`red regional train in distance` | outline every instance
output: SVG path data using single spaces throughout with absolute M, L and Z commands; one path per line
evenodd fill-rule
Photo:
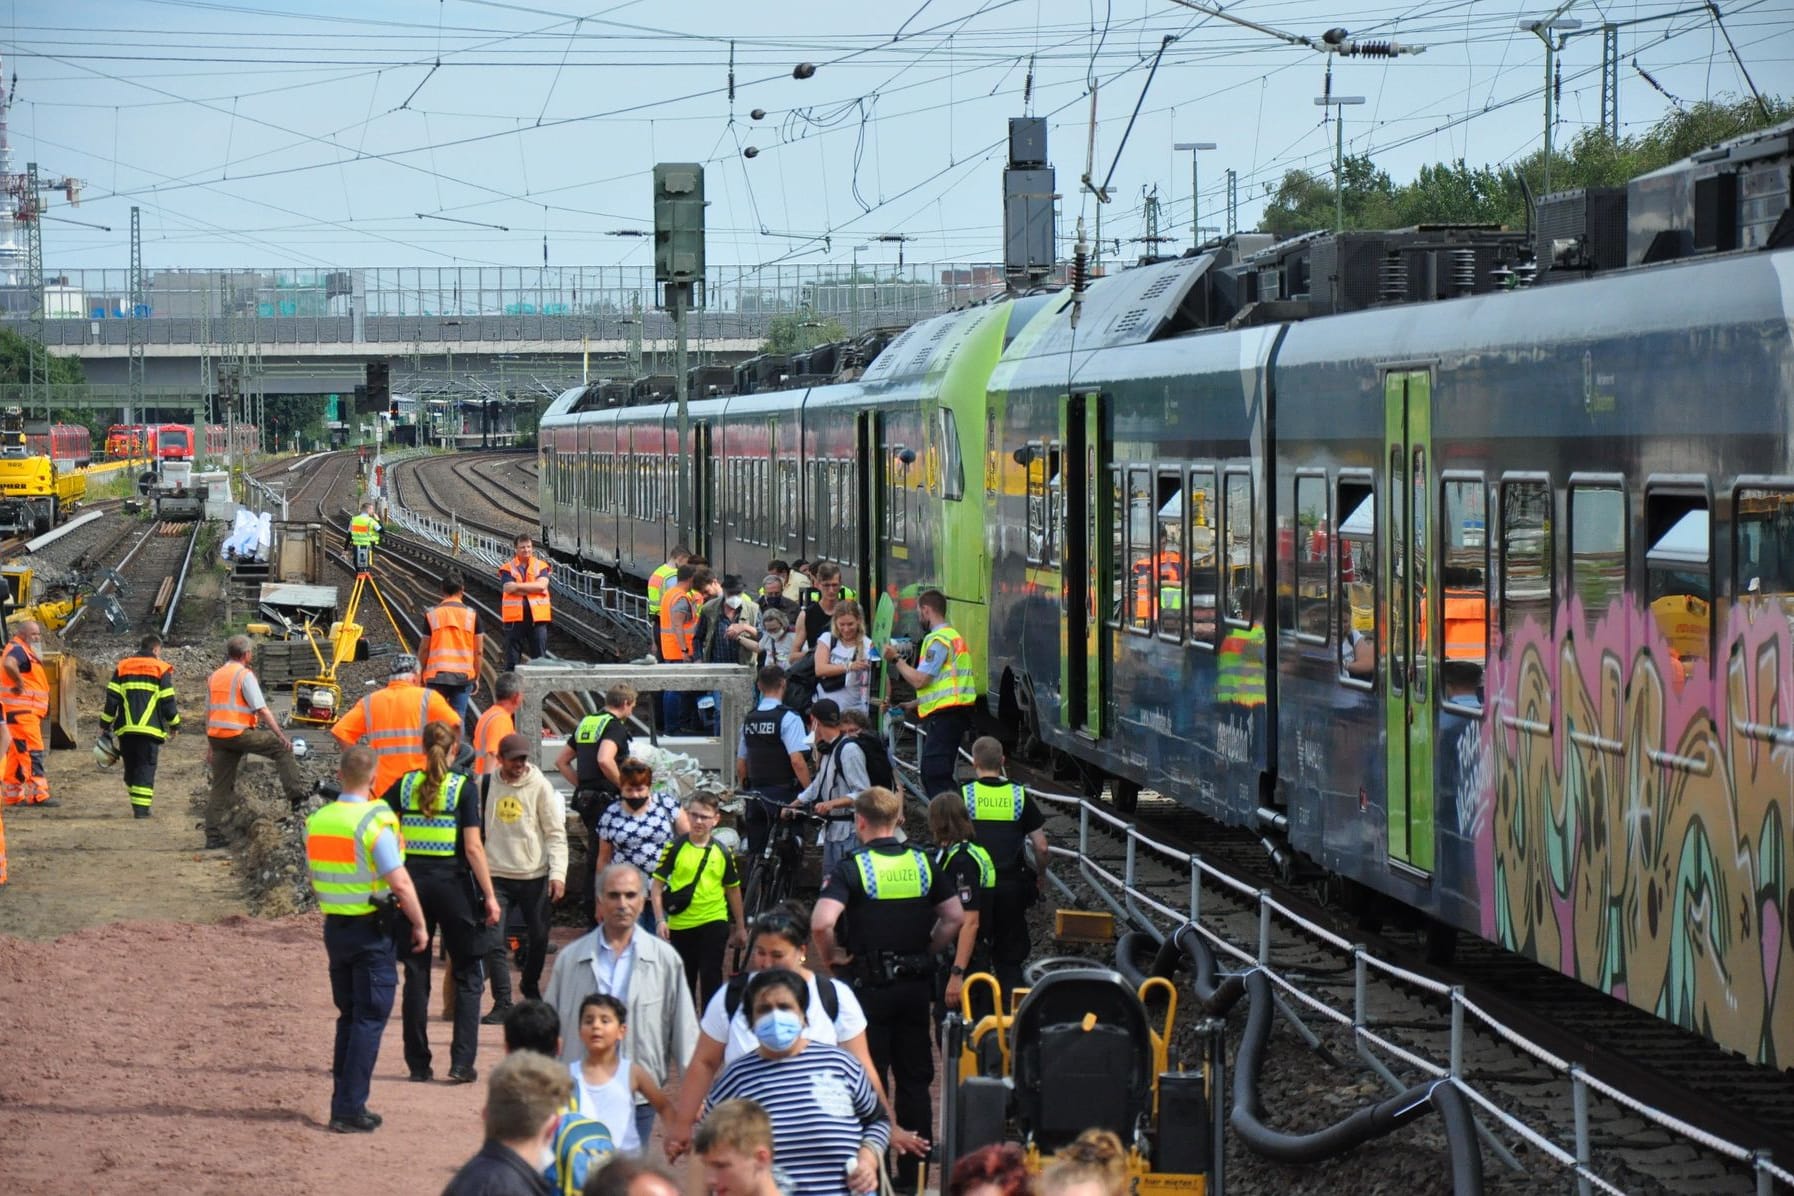
M 110 426 L 105 443 L 106 456 L 113 459 L 154 455 L 158 460 L 193 459 L 195 455 L 195 434 L 192 426 L 177 424 L 117 425 Z M 204 443 L 205 457 L 224 458 L 232 440 L 233 429 L 217 424 L 206 425 Z M 258 430 L 255 425 L 239 424 L 234 427 L 235 453 L 239 455 L 254 451 L 259 444 Z
M 47 456 L 60 463 L 71 463 L 76 466 L 86 466 L 92 462 L 91 437 L 88 428 L 80 425 L 54 424 L 46 431 L 26 432 L 28 454 Z

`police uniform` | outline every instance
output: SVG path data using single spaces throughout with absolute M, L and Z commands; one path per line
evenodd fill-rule
M 135 818 L 150 817 L 160 747 L 181 724 L 172 683 L 173 665 L 155 656 L 136 655 L 122 659 L 109 683 L 102 713 L 102 722 L 115 736 L 123 762 L 124 780 Z
M 359 798 L 337 799 L 310 815 L 306 824 L 306 851 L 311 882 L 324 916 L 324 936 L 333 998 L 337 1011 L 333 1060 L 332 1127 L 368 1128 L 366 1103 L 384 1029 L 391 1011 L 396 984 L 395 931 L 388 908 L 394 897 L 386 876 L 403 865 L 404 853 L 398 817 L 387 804 Z
M 957 941 L 938 961 L 934 994 L 936 999 L 935 1022 L 937 1028 L 948 1010 L 945 1004 L 945 993 L 949 981 L 956 972 L 962 977 L 986 970 L 989 962 L 989 928 L 996 873 L 989 853 L 973 839 L 934 850 L 933 861 L 936 870 L 944 876 L 950 889 L 956 893 L 967 915 L 977 914 L 980 920 L 977 937 L 968 965 L 962 970 L 955 964 Z
M 738 758 L 746 761 L 746 787 L 781 805 L 790 804 L 800 791 L 799 779 L 790 759 L 791 753 L 804 751 L 807 746 L 801 717 L 775 699 L 765 698 L 743 722 Z M 744 807 L 743 818 L 749 859 L 757 857 L 764 847 L 771 830 L 772 814 L 762 803 L 750 800 Z
M 1043 827 L 1045 818 L 1025 788 L 1004 778 L 980 778 L 963 786 L 961 793 L 974 827 L 975 842 L 986 851 L 996 874 L 988 912 L 981 922 L 980 937 L 988 945 L 994 971 L 1005 993 L 1022 984 L 1021 968 L 1032 951 L 1026 913 L 1038 896 L 1038 877 L 1025 861 L 1024 845 L 1029 835 Z
M 934 1073 L 930 1010 L 936 964 L 931 942 L 939 905 L 958 896 L 946 871 L 935 868 L 925 851 L 887 836 L 870 842 L 838 864 L 825 880 L 819 897 L 843 904 L 847 950 L 854 961 L 841 972 L 850 982 L 867 1018 L 867 1044 L 876 1069 L 895 1082 L 894 1109 L 899 1125 L 912 1129 L 933 1124 L 930 1096 Z M 897 1187 L 915 1190 L 916 1159 L 905 1155 L 898 1163 Z
M 450 1055 L 451 1075 L 471 1071 L 477 1050 L 483 978 L 485 904 L 465 855 L 465 832 L 483 828 L 478 788 L 466 775 L 452 771 L 445 778 L 435 814 L 426 814 L 423 803 L 426 773 L 420 770 L 407 773 L 381 796 L 398 816 L 403 836 L 407 868 L 415 885 L 428 933 L 433 939 L 439 924 L 449 958 L 455 1013 Z M 403 943 L 399 948 L 405 981 L 401 1008 L 405 1061 L 413 1079 L 430 1079 L 432 1058 L 427 1035 L 432 959 L 431 949 L 411 953 Z
M 357 571 L 368 571 L 372 565 L 374 547 L 378 544 L 383 529 L 378 519 L 370 513 L 363 511 L 356 514 L 350 521 L 349 539 Z
M 582 717 L 572 736 L 577 781 L 572 804 L 586 827 L 588 860 L 594 862 L 598 859 L 599 844 L 597 829 L 599 818 L 620 792 L 599 766 L 599 752 L 605 741 L 616 744 L 615 761 L 619 763 L 628 757 L 631 743 L 628 720 L 606 710 Z M 589 866 L 585 871 L 593 890 L 585 904 L 591 918 L 596 919 L 596 873 Z

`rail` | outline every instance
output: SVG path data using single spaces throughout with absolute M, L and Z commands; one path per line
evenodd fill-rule
M 193 527 L 189 535 L 187 547 L 178 573 L 175 578 L 172 592 L 167 602 L 165 614 L 160 627 L 160 634 L 166 639 L 169 635 L 179 609 L 192 562 L 195 548 L 203 522 L 197 522 Z
M 1154 916 L 1175 930 L 1188 925 L 1217 951 L 1246 969 L 1260 970 L 1287 998 L 1353 1034 L 1361 1060 L 1395 1091 L 1406 1089 L 1377 1051 L 1434 1079 L 1449 1082 L 1482 1112 L 1575 1177 L 1580 1192 L 1624 1193 L 1593 1170 L 1595 1139 L 1587 1109 L 1591 1093 L 1612 1101 L 1671 1134 L 1752 1170 L 1758 1196 L 1770 1196 L 1777 1184 L 1794 1188 L 1794 1172 L 1773 1160 L 1768 1153 L 1731 1142 L 1644 1103 L 1537 1044 L 1477 1004 L 1460 986 L 1449 985 L 1375 956 L 1368 949 L 1297 913 L 1265 889 L 1246 884 L 1192 853 L 1152 839 L 1132 823 L 1085 797 L 1023 786 L 1033 798 L 1069 813 L 1075 808 L 1079 838 L 1075 849 L 1049 844 L 1049 855 L 1076 862 L 1078 877 L 1118 918 L 1163 943 L 1169 933 Z M 1470 1082 L 1463 1066 L 1465 1036 L 1472 1021 L 1568 1082 L 1576 1131 L 1567 1147 L 1500 1107 Z M 1369 979 L 1371 971 L 1449 1005 L 1450 1027 L 1446 1060 L 1429 1059 L 1379 1033 L 1369 1007 Z M 1349 1014 L 1302 990 L 1292 978 L 1277 970 L 1271 957 L 1273 931 L 1278 922 L 1350 958 L 1353 975 L 1352 1009 Z M 1257 908 L 1258 941 L 1249 949 L 1228 941 L 1204 917 L 1204 894 L 1219 893 Z M 1180 909 L 1167 904 L 1139 884 L 1138 862 L 1141 849 L 1188 871 L 1188 903 Z M 1125 839 L 1123 869 L 1119 875 L 1090 858 L 1091 830 L 1101 823 Z M 1522 1167 L 1478 1119 L 1478 1136 L 1513 1170 Z M 1047 880 L 1069 901 L 1081 898 L 1061 876 L 1049 869 Z M 891 752 L 900 777 L 919 777 L 919 765 Z

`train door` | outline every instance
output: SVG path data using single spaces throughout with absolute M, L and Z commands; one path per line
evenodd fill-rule
M 712 451 L 712 424 L 708 421 L 698 421 L 693 424 L 693 453 L 689 475 L 692 494 L 691 547 L 696 554 L 712 560 L 713 552 L 712 527 L 718 465 Z
M 1380 665 L 1387 680 L 1384 697 L 1387 759 L 1387 819 L 1389 859 L 1416 871 L 1431 873 L 1434 859 L 1434 735 L 1436 723 L 1436 678 L 1432 664 L 1435 647 L 1440 642 L 1434 581 L 1430 567 L 1429 480 L 1432 471 L 1430 370 L 1392 370 L 1385 375 L 1385 449 L 1388 549 L 1378 560 L 1389 605 L 1389 633 L 1380 643 Z
M 1055 526 L 1063 540 L 1063 698 L 1060 708 L 1063 724 L 1091 738 L 1102 738 L 1110 677 L 1099 605 L 1108 568 L 1105 549 L 1112 497 L 1107 481 L 1107 446 L 1103 443 L 1100 395 L 1092 394 L 1062 396 L 1060 416 L 1061 478 L 1047 477 L 1049 529 Z
M 857 584 L 864 616 L 873 620 L 887 604 L 883 603 L 885 572 L 878 542 L 878 530 L 884 527 L 883 517 L 886 503 L 886 492 L 882 428 L 884 417 L 863 410 L 856 418 L 857 477 L 859 489 L 852 500 L 862 514 L 858 522 L 853 562 L 858 570 Z

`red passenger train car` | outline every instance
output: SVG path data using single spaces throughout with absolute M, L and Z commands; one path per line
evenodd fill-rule
M 259 436 L 257 426 L 242 423 L 231 426 L 215 424 L 206 425 L 206 452 L 209 457 L 222 459 L 226 455 L 227 447 L 234 457 L 241 457 L 259 450 Z
M 106 458 L 116 460 L 144 456 L 144 438 L 145 426 L 141 424 L 114 424 L 109 427 L 103 445 L 103 452 Z
M 54 424 L 46 431 L 26 432 L 28 454 L 47 456 L 60 463 L 71 463 L 77 466 L 85 466 L 91 463 L 92 457 L 90 432 L 84 425 Z

